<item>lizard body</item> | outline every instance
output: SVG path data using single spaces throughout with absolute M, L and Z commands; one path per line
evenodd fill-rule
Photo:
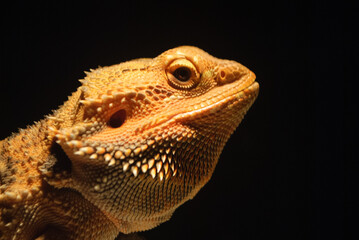
M 80 86 L 60 108 L 44 119 L 0 142 L 0 239 L 100 239 L 114 239 L 119 232 L 128 233 L 150 229 L 169 219 L 176 208 L 193 197 L 210 179 L 224 145 L 256 98 L 259 87 L 252 72 L 242 65 L 234 61 L 218 59 L 195 47 L 184 46 L 169 50 L 152 59 L 138 59 L 107 67 L 102 67 L 87 73 Z

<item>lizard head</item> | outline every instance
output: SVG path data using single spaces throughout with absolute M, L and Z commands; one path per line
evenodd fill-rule
M 71 161 L 71 171 L 72 187 L 76 189 L 117 223 L 122 232 L 128 232 L 148 229 L 168 219 L 177 207 L 195 195 L 211 177 L 225 143 L 238 125 L 258 94 L 259 85 L 255 81 L 255 75 L 244 66 L 234 61 L 218 59 L 195 47 L 184 46 L 169 50 L 152 59 L 139 59 L 107 67 L 103 67 L 90 71 L 82 81 L 80 106 L 71 125 L 57 129 L 56 139 Z

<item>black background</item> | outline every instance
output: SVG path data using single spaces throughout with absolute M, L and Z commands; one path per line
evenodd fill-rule
M 76 80 L 84 77 L 84 70 L 113 64 L 139 57 L 154 57 L 167 49 L 181 45 L 195 45 L 217 57 L 237 60 L 255 72 L 261 88 L 259 97 L 226 146 L 212 179 L 193 200 L 186 203 L 175 212 L 171 220 L 152 230 L 139 234 L 149 240 L 174 239 L 358 239 L 359 208 L 358 175 L 358 122 L 357 89 L 355 84 L 358 80 L 358 42 L 354 35 L 358 30 L 355 5 L 338 1 L 331 3 L 327 1 L 223 1 L 198 3 L 181 1 L 156 3 L 152 1 L 142 2 L 85 2 L 81 4 L 62 1 L 27 2 L 11 1 L 8 6 L 3 5 L 1 12 L 1 57 L 0 74 L 1 138 L 40 119 L 61 104 L 81 84 Z

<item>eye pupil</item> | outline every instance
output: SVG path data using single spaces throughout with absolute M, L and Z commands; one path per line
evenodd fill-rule
M 188 81 L 191 77 L 191 73 L 190 69 L 189 69 L 185 67 L 180 67 L 176 69 L 173 73 L 174 76 L 180 81 L 184 82 Z

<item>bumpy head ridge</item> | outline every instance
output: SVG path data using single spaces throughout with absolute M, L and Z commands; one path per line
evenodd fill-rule
M 71 161 L 71 179 L 76 189 L 109 216 L 116 221 L 121 231 L 128 232 L 148 229 L 168 219 L 172 212 L 185 201 L 193 197 L 210 178 L 226 141 L 238 125 L 258 94 L 258 85 L 255 81 L 255 75 L 244 66 L 234 61 L 218 59 L 195 47 L 185 46 L 168 50 L 154 59 L 139 59 L 108 67 L 104 67 L 88 72 L 80 88 L 82 94 L 80 110 L 72 126 L 63 128 L 54 129 L 57 141 Z

